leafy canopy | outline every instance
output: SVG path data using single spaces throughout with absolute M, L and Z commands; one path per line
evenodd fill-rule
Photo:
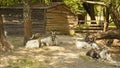
M 72 8 L 72 10 L 76 11 L 83 10 L 83 9 L 82 2 L 79 0 L 64 0 L 64 3 L 70 7 Z M 83 11 L 83 12 L 84 12 L 85 11 Z
M 22 4 L 24 1 L 32 3 L 35 2 L 42 2 L 47 3 L 51 1 L 52 0 L 0 0 L 0 6 L 11 6 L 17 4 Z

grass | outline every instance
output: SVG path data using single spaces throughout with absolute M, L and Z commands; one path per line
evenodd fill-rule
M 34 59 L 34 58 L 27 57 L 24 57 L 17 59 L 13 61 L 9 61 L 9 65 L 5 68 L 37 68 L 46 66 L 46 63 L 43 61 L 39 61 Z
M 90 59 L 90 57 L 86 56 L 79 55 L 81 56 L 78 56 L 86 61 L 89 61 Z

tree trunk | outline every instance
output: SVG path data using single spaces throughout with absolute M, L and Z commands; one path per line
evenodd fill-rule
M 110 7 L 106 7 L 104 11 L 104 18 L 105 22 L 104 23 L 104 27 L 103 31 L 106 32 L 108 30 L 109 22 L 109 17 L 110 11 Z
M 108 31 L 100 33 L 99 32 L 96 36 L 96 39 L 120 39 L 120 30 L 108 30 Z
M 0 13 L 0 47 L 1 49 L 0 50 L 5 51 L 9 51 L 7 50 L 13 49 L 13 45 L 8 42 L 4 33 L 4 28 L 2 15 Z
M 103 32 L 106 32 L 108 29 L 108 21 L 107 23 L 105 19 L 104 25 Z
M 113 20 L 113 21 L 119 31 L 120 29 L 120 2 L 116 2 L 120 0 L 114 0 L 116 1 L 112 1 L 110 5 L 111 8 L 109 9 L 111 10 L 110 13 L 111 13 L 111 17 Z M 117 4 L 116 5 L 116 3 L 117 3 Z
M 116 9 L 112 9 L 111 12 L 111 16 L 118 30 L 119 29 L 120 31 L 120 14 Z
M 92 4 L 87 3 L 83 2 L 83 6 L 84 8 L 91 18 L 91 20 L 97 20 L 95 18 L 94 5 Z M 96 24 L 96 22 L 91 22 L 91 24 Z
M 32 35 L 32 24 L 31 17 L 31 13 L 30 4 L 29 6 L 28 2 L 24 2 L 23 14 L 24 18 L 24 46 L 26 43 Z

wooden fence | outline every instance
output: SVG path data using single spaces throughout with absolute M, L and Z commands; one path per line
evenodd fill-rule
M 82 25 L 83 28 L 76 29 L 75 32 L 78 33 L 87 33 L 85 32 L 95 33 L 103 30 L 104 26 L 103 22 L 104 24 L 104 21 L 102 20 L 79 20 L 78 23 L 79 21 L 78 25 L 81 27 Z M 83 24 L 84 25 L 88 23 L 86 22 L 96 22 L 96 24 L 90 24 L 90 23 L 84 28 Z

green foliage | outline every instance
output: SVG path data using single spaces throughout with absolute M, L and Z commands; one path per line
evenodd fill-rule
M 0 6 L 13 6 L 11 5 L 20 4 L 24 2 L 22 1 L 29 1 L 30 3 L 37 2 L 41 2 L 48 3 L 52 0 L 0 0 Z
M 0 0 L 0 6 L 11 6 L 12 5 L 21 3 L 21 0 Z
M 71 7 L 72 10 L 77 11 L 82 10 L 82 12 L 84 12 L 83 5 L 82 7 L 82 2 L 79 0 L 64 0 L 64 3 L 70 7 Z

